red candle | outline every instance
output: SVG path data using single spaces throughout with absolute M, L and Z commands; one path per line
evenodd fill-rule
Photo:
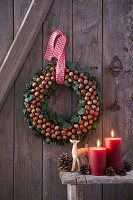
M 122 164 L 122 140 L 123 139 L 114 137 L 114 133 L 112 129 L 111 135 L 112 133 L 112 137 L 104 138 L 104 146 L 106 147 L 107 151 L 107 166 L 111 166 L 115 168 L 115 169 L 117 168 L 121 168 Z
M 100 147 L 100 143 L 98 139 L 97 147 L 90 147 L 89 150 L 89 166 L 90 174 L 92 175 L 99 176 L 104 175 L 106 167 L 106 148 L 104 147 Z

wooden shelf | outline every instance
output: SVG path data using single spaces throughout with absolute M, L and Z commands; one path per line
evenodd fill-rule
M 73 185 L 80 184 L 110 184 L 127 183 L 133 183 L 133 170 L 129 172 L 128 172 L 126 176 L 117 176 L 119 175 L 111 176 L 98 176 L 86 175 L 82 175 L 77 172 L 71 173 L 73 172 L 60 172 L 60 176 L 59 174 L 62 184 L 69 184 Z

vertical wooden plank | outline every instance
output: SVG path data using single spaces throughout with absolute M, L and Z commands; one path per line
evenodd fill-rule
M 77 185 L 77 200 L 84 200 L 83 196 L 84 190 L 84 185 Z
M 111 199 L 116 200 L 120 200 L 118 199 L 122 200 L 126 200 L 128 199 L 128 195 L 127 197 L 125 197 L 124 190 L 124 184 L 112 184 L 114 185 L 110 184 L 104 184 L 103 187 L 103 200 L 113 200 Z
M 93 1 L 89 1 L 85 0 L 86 1 L 73 1 L 73 60 L 78 62 L 85 67 L 88 72 L 93 75 L 98 76 L 99 80 L 102 81 L 102 2 L 98 0 Z M 94 134 L 88 137 L 87 141 L 90 146 L 96 145 L 96 140 L 99 139 L 97 138 L 102 139 L 102 122 L 100 122 L 97 127 L 96 134 Z
M 29 199 L 36 200 L 36 199 L 40 200 L 42 197 L 42 142 L 40 138 L 36 138 L 28 127 L 27 123 L 24 120 L 24 116 L 22 111 L 23 107 L 23 92 L 25 88 L 26 82 L 33 76 L 35 72 L 39 71 L 42 65 L 42 30 L 40 30 L 35 41 L 33 46 L 31 50 L 15 83 L 15 150 L 14 173 L 14 200 L 24 200 Z M 28 7 L 30 1 L 26 0 L 27 1 L 20 0 L 18 1 L 14 1 L 14 29 L 16 33 L 25 14 Z
M 59 157 L 60 154 L 64 152 L 69 152 L 70 154 L 71 149 L 71 145 L 68 145 L 65 147 L 60 146 L 48 145 L 44 143 L 43 148 L 43 199 L 55 200 L 56 199 L 60 200 L 68 198 L 67 197 L 66 186 L 61 184 L 59 177 L 59 173 L 57 167 L 57 161 Z M 48 15 L 45 22 L 44 21 L 43 35 L 44 39 L 43 42 L 44 50 L 45 52 L 47 42 L 52 32 L 56 30 L 57 29 L 61 30 L 66 36 L 67 38 L 67 44 L 65 49 L 66 51 L 66 58 L 69 60 L 73 59 L 72 58 L 72 0 L 56 0 L 51 7 Z M 65 117 L 70 117 L 71 115 L 71 91 L 66 88 L 67 87 L 61 86 L 57 92 L 56 90 L 55 96 L 51 98 L 48 102 L 49 106 L 50 107 L 58 113 L 56 114 L 61 114 Z M 45 60 L 44 63 L 44 67 L 46 63 L 46 61 Z
M 100 188 L 98 184 L 95 185 L 93 184 L 89 185 L 84 185 L 83 190 L 83 199 L 87 200 L 91 200 L 96 199 L 97 200 L 102 199 L 102 193 L 101 186 Z
M 73 61 L 77 61 L 82 65 L 86 67 L 86 71 L 89 71 L 91 75 L 92 74 L 98 76 L 100 81 L 102 81 L 102 1 L 98 0 L 93 1 L 93 0 L 87 1 L 89 0 L 79 1 L 74 0 L 73 3 Z M 89 198 L 92 199 L 97 199 L 97 197 L 102 198 L 102 186 L 100 185 L 89 185 L 87 188 L 87 194 L 85 191 L 84 195 L 84 199 L 87 199 L 89 193 Z M 99 138 L 102 142 L 102 122 L 100 122 L 97 127 L 96 134 L 90 135 L 87 138 L 84 143 L 81 144 L 83 147 L 85 143 L 88 143 L 90 147 L 91 146 L 95 146 L 96 144 L 96 140 Z M 73 96 L 73 106 L 75 103 L 75 99 Z M 94 189 L 95 193 L 93 194 L 91 193 L 92 189 Z
M 77 187 L 78 186 L 74 185 L 67 184 L 67 200 L 77 200 L 78 196 L 77 195 Z
M 0 198 L 1 200 L 5 200 L 12 199 L 13 197 L 13 148 L 14 118 L 14 86 L 13 86 L 5 102 L 3 107 L 0 111 Z M 11 44 L 13 39 L 13 5 L 12 1 L 4 0 L 6 1 L 0 1 L 0 64 L 1 64 L 7 51 Z
M 130 160 L 133 164 L 132 149 L 133 144 L 132 135 L 133 131 L 132 127 L 133 121 L 133 100 L 132 96 L 133 86 L 133 79 L 132 81 L 133 73 L 132 69 L 133 58 L 132 60 L 133 52 L 133 45 L 132 41 L 133 35 L 133 31 L 132 27 L 133 21 L 133 1 L 117 0 L 119 1 L 111 0 L 103 0 L 103 84 L 104 106 L 103 131 L 105 137 L 110 135 L 110 131 L 114 128 L 116 131 L 116 136 L 122 137 L 123 143 L 123 155 L 124 159 Z M 115 82 L 114 78 L 110 72 L 109 66 L 112 60 L 115 55 L 117 55 L 121 61 L 123 65 L 123 71 L 119 75 L 118 79 L 119 83 L 118 88 L 118 103 L 121 107 L 120 111 L 112 112 L 109 107 L 114 103 L 115 97 Z M 103 190 L 103 196 L 105 200 L 110 198 L 111 199 L 130 199 L 128 195 L 124 196 L 120 196 L 119 192 L 120 193 L 124 194 L 125 187 L 127 191 L 129 188 L 122 185 L 112 186 L 104 185 Z M 117 192 L 117 198 L 115 195 Z M 108 195 L 106 194 L 108 190 Z M 128 191 L 125 192 L 128 194 Z

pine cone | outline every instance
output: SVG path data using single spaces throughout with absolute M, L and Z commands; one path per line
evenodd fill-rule
M 83 175 L 85 175 L 89 173 L 89 170 L 87 165 L 82 165 L 80 168 L 80 173 Z
M 115 169 L 112 167 L 107 167 L 105 171 L 105 175 L 110 176 L 114 176 L 115 174 Z
M 123 169 L 127 172 L 131 171 L 132 170 L 132 166 L 129 162 L 125 161 L 123 161 L 122 166 Z
M 120 175 L 121 176 L 126 176 L 127 173 L 126 172 L 123 168 L 119 168 L 117 169 L 116 170 L 116 174 Z
M 71 171 L 72 165 L 72 157 L 68 156 L 66 152 L 65 154 L 61 155 L 60 155 L 57 165 L 59 170 L 62 171 Z

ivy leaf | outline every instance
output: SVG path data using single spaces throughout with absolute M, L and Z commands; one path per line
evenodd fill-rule
M 44 97 L 43 99 L 40 100 L 41 103 L 44 103 L 45 101 Z
M 49 137 L 48 136 L 45 140 L 46 143 L 49 143 L 51 141 Z
M 32 100 L 33 98 L 32 94 L 29 94 L 28 97 L 29 100 Z
M 25 107 L 27 104 L 27 102 L 24 102 Z
M 51 116 L 51 121 L 52 119 L 53 123 L 57 124 L 57 117 L 56 112 L 53 112 Z
M 29 100 L 28 98 L 27 98 L 25 98 L 25 102 L 27 102 L 28 104 Z
M 89 80 L 91 80 L 91 77 L 89 72 L 86 72 L 85 68 L 84 70 L 83 68 L 84 74 L 84 75 L 88 77 Z
M 73 70 L 78 69 L 79 73 L 83 72 L 82 71 L 82 70 L 79 63 L 78 62 L 74 62 L 66 61 L 66 66 L 68 66 L 70 70 L 75 71 Z
M 27 98 L 30 93 L 29 92 L 28 90 L 23 96 Z
M 23 113 L 25 114 L 26 113 L 26 109 L 23 109 Z
M 23 100 L 26 102 L 28 102 L 32 100 L 33 99 L 32 94 L 28 94 L 26 98 Z
M 82 108 L 76 112 L 78 112 L 78 115 L 83 115 L 85 112 L 85 108 Z
M 57 118 L 58 123 L 61 124 L 64 122 L 64 119 L 60 114 Z
M 79 123 L 81 120 L 81 116 L 79 116 Z
M 64 81 L 64 85 L 67 87 L 71 87 L 71 85 L 72 84 L 68 83 L 68 81 Z
M 43 107 L 41 108 L 47 112 L 48 110 L 48 106 L 45 102 L 45 105 L 44 102 L 41 106 Z
M 41 71 L 35 73 L 35 77 L 36 75 L 37 77 L 41 75 L 44 75 L 43 70 L 39 70 Z
M 84 100 L 79 100 L 79 104 L 82 106 L 85 106 L 86 105 L 86 101 Z
M 76 93 L 77 95 L 81 95 L 80 91 L 77 91 Z
M 95 85 L 98 85 L 99 82 L 98 77 L 96 77 L 92 76 L 92 80 Z
M 63 128 L 70 128 L 71 125 L 72 124 L 65 121 L 63 123 Z
M 77 92 L 79 88 L 79 84 L 77 83 L 78 84 L 74 84 L 73 88 L 75 92 Z
M 45 120 L 48 121 L 49 121 L 49 118 L 47 114 L 43 114 Z
M 71 119 L 71 121 L 74 125 L 74 123 L 79 121 L 79 117 L 77 116 L 73 116 Z
M 96 129 L 96 123 L 95 121 L 92 125 L 92 129 Z
M 96 89 L 98 95 L 100 98 L 101 99 L 102 98 L 101 89 L 101 84 L 99 82 Z

